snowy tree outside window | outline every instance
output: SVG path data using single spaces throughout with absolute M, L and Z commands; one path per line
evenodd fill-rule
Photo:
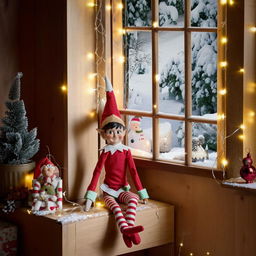
M 155 155 L 157 159 L 174 162 L 181 162 L 187 165 L 194 165 L 216 167 L 217 145 L 217 77 L 218 73 L 217 64 L 218 52 L 217 45 L 217 20 L 218 6 L 216 0 L 191 0 L 191 8 L 185 10 L 185 0 L 159 0 L 157 10 L 151 10 L 151 1 L 145 0 L 127 0 L 125 5 L 124 18 L 124 27 L 127 31 L 123 41 L 123 47 L 126 61 L 125 65 L 124 90 L 124 107 L 129 110 L 128 125 L 139 114 L 142 118 L 140 123 L 144 138 L 149 146 L 142 152 L 138 151 L 138 144 L 132 144 L 138 134 L 130 132 L 127 139 L 129 146 L 135 149 L 134 154 L 146 157 L 151 157 Z M 158 144 L 159 152 L 154 154 L 153 141 L 155 131 L 152 123 L 157 119 L 158 131 Z M 158 12 L 159 26 L 156 31 L 152 25 L 152 12 Z M 191 130 L 192 138 L 188 141 L 186 134 L 188 122 Z M 190 17 L 191 23 L 184 27 L 186 15 Z M 187 150 L 191 150 L 190 154 L 192 159 L 186 159 Z M 184 147 L 191 144 L 190 149 Z M 185 94 L 189 91 L 190 98 Z M 205 28 L 210 27 L 212 32 Z M 189 37 L 184 35 L 189 32 Z M 189 52 L 189 57 L 184 52 Z M 134 112 L 134 117 L 129 113 Z M 186 37 L 191 40 L 185 41 Z

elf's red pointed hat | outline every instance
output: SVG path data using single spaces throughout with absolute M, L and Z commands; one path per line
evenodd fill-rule
M 42 166 L 50 164 L 51 165 L 56 166 L 48 159 L 50 158 L 46 157 L 42 159 L 37 163 L 37 164 L 35 168 L 34 175 L 34 179 L 36 179 L 40 176 L 41 172 L 41 168 Z
M 106 125 L 111 122 L 116 122 L 121 124 L 124 126 L 125 126 L 124 122 L 121 117 L 119 110 L 118 110 L 116 101 L 112 86 L 110 82 L 107 77 L 105 77 L 106 93 L 107 100 L 105 105 L 101 120 L 101 128 L 102 128 Z

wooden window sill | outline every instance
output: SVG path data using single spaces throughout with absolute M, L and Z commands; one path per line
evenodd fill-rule
M 159 169 L 166 171 L 175 172 L 179 173 L 192 175 L 205 177 L 212 178 L 213 178 L 212 169 L 203 167 L 193 166 L 185 166 L 181 164 L 166 162 L 158 160 L 146 159 L 144 158 L 134 157 L 135 163 L 138 168 L 142 168 Z M 222 170 L 214 169 L 214 174 L 217 179 L 223 180 L 223 172 Z
M 222 184 L 223 187 L 226 188 L 237 190 L 243 191 L 256 193 L 256 182 L 252 183 L 247 183 L 240 177 L 236 177 L 238 178 L 233 178 L 223 181 Z

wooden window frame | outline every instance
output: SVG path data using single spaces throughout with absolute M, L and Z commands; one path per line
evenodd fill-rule
M 110 43 L 108 48 L 109 50 L 105 60 L 111 59 L 111 68 L 107 72 L 114 85 L 118 105 L 121 113 L 126 117 L 129 115 L 138 115 L 144 117 L 148 117 L 152 118 L 152 127 L 153 159 L 147 159 L 136 157 L 136 161 L 140 166 L 144 163 L 150 163 L 150 166 L 163 166 L 176 168 L 180 170 L 186 170 L 190 169 L 189 173 L 206 173 L 207 170 L 212 171 L 211 167 L 196 166 L 192 164 L 191 154 L 192 122 L 205 123 L 217 125 L 218 133 L 224 134 L 225 130 L 225 122 L 219 119 L 215 120 L 203 118 L 199 116 L 193 116 L 191 113 L 191 67 L 191 32 L 213 32 L 217 33 L 218 39 L 222 35 L 226 33 L 226 27 L 222 25 L 225 23 L 225 18 L 226 6 L 221 6 L 218 0 L 218 28 L 212 28 L 190 27 L 190 0 L 185 1 L 185 14 L 184 27 L 154 27 L 153 22 L 158 21 L 158 0 L 152 0 L 152 26 L 148 27 L 123 27 L 122 20 L 123 13 L 121 8 L 125 1 L 119 0 L 115 1 L 107 0 L 104 5 L 111 5 L 111 11 L 106 12 L 105 22 L 111 27 L 111 33 L 106 35 L 106 40 Z M 120 61 L 120 56 L 123 56 L 123 41 L 123 30 L 128 31 L 150 31 L 152 35 L 152 111 L 148 112 L 125 109 L 123 107 L 124 66 Z M 158 73 L 158 31 L 180 31 L 184 32 L 185 70 L 185 112 L 183 116 L 162 113 L 158 111 L 158 96 L 159 86 L 158 82 L 155 78 Z M 158 159 L 159 153 L 158 133 L 159 135 L 158 124 L 160 118 L 171 120 L 185 121 L 185 161 L 181 164 L 174 162 L 162 160 Z M 218 40 L 217 81 L 218 91 L 225 87 L 225 70 L 220 68 L 218 63 L 226 58 L 225 51 L 220 44 L 220 40 Z M 221 163 L 220 156 L 225 156 L 225 145 L 221 140 L 220 136 L 217 136 L 217 152 L 218 156 L 217 167 L 213 169 L 218 172 L 217 176 L 222 176 Z M 218 96 L 217 99 L 217 112 L 220 113 L 225 110 L 225 100 Z

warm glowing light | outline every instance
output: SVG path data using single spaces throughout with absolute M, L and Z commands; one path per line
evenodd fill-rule
M 158 108 L 157 107 L 156 103 L 154 106 L 153 104 L 154 109 Z
M 95 111 L 91 111 L 89 114 L 89 115 L 91 118 L 95 117 L 96 114 Z
M 125 34 L 126 32 L 126 30 L 124 29 L 119 29 L 118 32 L 119 30 L 119 34 Z
M 226 61 L 222 61 L 221 63 L 220 61 L 220 66 L 224 68 L 225 67 L 227 67 L 227 62 Z
M 221 43 L 224 44 L 226 44 L 228 41 L 227 37 L 222 37 L 221 39 Z
M 62 91 L 65 92 L 67 91 L 67 86 L 66 85 L 62 85 L 61 88 Z
M 241 124 L 240 127 L 240 129 L 244 130 L 245 129 L 245 125 L 243 124 Z
M 91 52 L 87 54 L 87 59 L 92 60 L 94 58 L 94 54 Z
M 227 91 L 226 89 L 222 89 L 218 92 L 222 95 L 226 95 Z
M 245 72 L 244 68 L 241 68 L 239 71 L 240 73 L 244 73 Z
M 183 243 L 180 243 L 180 247 L 183 247 Z
M 31 210 L 27 210 L 27 213 L 30 214 L 31 214 Z
M 254 111 L 250 111 L 249 114 L 250 117 L 254 117 L 255 116 L 255 112 Z
M 225 114 L 218 114 L 217 117 L 218 120 L 224 120 L 225 118 Z
M 119 62 L 122 63 L 126 62 L 125 61 L 125 57 L 124 56 L 120 56 L 119 58 Z
M 103 207 L 104 207 L 104 203 L 100 201 L 97 201 L 95 204 L 95 206 L 100 208 Z
M 250 27 L 250 31 L 252 32 L 256 32 L 256 27 L 254 26 L 252 27 Z
M 89 79 L 92 80 L 97 76 L 97 73 L 92 73 L 88 75 Z
M 225 167 L 229 164 L 228 163 L 227 159 L 223 158 L 225 159 L 222 159 L 221 164 L 222 162 L 223 167 Z
M 110 11 L 111 9 L 111 5 L 109 4 L 107 5 L 106 6 L 106 10 Z
M 29 173 L 31 174 L 26 174 L 25 177 L 25 187 L 29 189 L 33 188 L 32 187 L 32 183 L 34 175 L 33 173 Z
M 210 252 L 206 252 L 206 255 L 210 255 Z
M 192 252 L 188 255 L 193 256 L 194 254 Z
M 154 23 L 153 21 L 153 26 L 154 28 L 158 27 L 158 22 L 156 20 Z
M 233 5 L 234 4 L 234 0 L 229 0 L 229 5 Z
M 118 3 L 117 8 L 119 9 L 123 9 L 123 7 L 124 7 L 122 3 Z
M 86 6 L 91 7 L 95 7 L 97 5 L 93 2 L 90 2 L 86 4 L 88 5 Z
M 63 215 L 61 214 L 56 215 L 59 217 L 60 217 Z
M 156 82 L 158 82 L 160 77 L 159 74 L 156 74 L 155 77 Z
M 245 135 L 241 134 L 237 137 L 241 140 L 244 140 L 244 136 Z
M 227 0 L 221 0 L 221 4 L 223 5 L 227 4 Z

